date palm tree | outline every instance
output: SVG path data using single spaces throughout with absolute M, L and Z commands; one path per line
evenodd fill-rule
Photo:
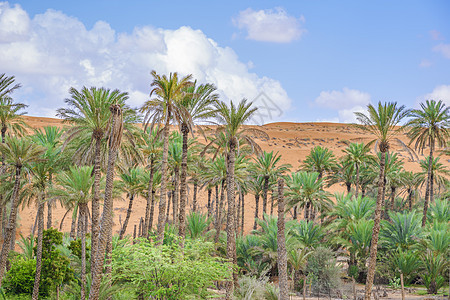
M 242 126 L 252 118 L 258 108 L 252 106 L 252 102 L 248 102 L 244 98 L 237 106 L 231 101 L 230 106 L 221 101 L 215 104 L 217 122 L 220 124 L 216 130 L 217 133 L 224 133 L 226 140 L 227 182 L 227 200 L 228 204 L 227 223 L 227 257 L 232 260 L 235 265 L 236 263 L 235 222 L 235 166 L 236 154 L 239 155 L 240 141 L 242 140 L 249 144 L 253 147 L 259 149 L 259 147 L 253 139 L 247 134 L 254 132 L 262 132 L 252 128 Z M 231 299 L 234 291 L 234 283 L 237 279 L 236 272 L 233 277 L 236 280 L 227 282 L 226 287 L 226 299 Z
M 56 187 L 50 192 L 55 196 L 62 199 L 66 202 L 79 207 L 79 217 L 81 221 L 81 235 L 81 299 L 86 299 L 86 234 L 85 229 L 88 216 L 88 204 L 92 199 L 92 189 L 95 178 L 91 176 L 93 170 L 93 166 L 82 166 L 78 167 L 74 166 L 67 171 L 61 173 L 56 176 Z
M 380 158 L 380 165 L 377 196 L 372 239 L 370 249 L 368 272 L 365 289 L 365 299 L 370 300 L 375 272 L 377 250 L 383 202 L 385 163 L 385 157 L 386 153 L 389 149 L 391 140 L 394 138 L 394 135 L 403 129 L 400 124 L 403 118 L 407 116 L 409 112 L 402 106 L 398 106 L 397 103 L 384 103 L 378 102 L 377 108 L 369 103 L 367 115 L 360 112 L 355 113 L 358 121 L 362 123 L 355 126 L 374 135 L 378 144 L 378 148 L 381 153 Z
M 332 172 L 336 170 L 336 166 L 337 162 L 336 161 L 335 156 L 332 151 L 325 147 L 317 146 L 312 149 L 310 153 L 305 159 L 302 163 L 301 170 L 309 172 L 318 172 L 318 179 L 322 179 L 326 174 L 328 172 Z
M 415 109 L 410 112 L 409 116 L 411 119 L 407 124 L 409 129 L 408 134 L 411 140 L 410 144 L 414 143 L 415 148 L 420 150 L 421 154 L 427 146 L 429 148 L 429 161 L 428 168 L 427 186 L 423 211 L 422 226 L 425 226 L 427 214 L 428 205 L 433 202 L 433 175 L 431 169 L 435 147 L 445 147 L 450 137 L 450 107 L 446 107 L 442 100 L 438 101 L 432 100 L 427 100 L 426 103 L 420 103 L 421 109 Z
M 288 164 L 283 164 L 279 165 L 281 156 L 278 152 L 274 154 L 273 151 L 269 153 L 265 151 L 259 155 L 255 159 L 255 165 L 256 171 L 258 175 L 264 178 L 263 198 L 262 208 L 263 214 L 267 213 L 267 204 L 269 185 L 270 180 L 274 181 L 278 179 L 281 175 L 288 171 L 292 166 Z
M 21 180 L 21 176 L 23 171 L 28 169 L 30 163 L 37 161 L 41 158 L 45 149 L 37 145 L 30 140 L 26 138 L 6 137 L 5 143 L 0 144 L 0 152 L 5 156 L 5 163 L 15 167 L 15 173 L 14 186 L 11 201 L 11 209 L 8 223 L 5 229 L 5 236 L 0 255 L 0 288 L 1 286 L 1 281 L 5 272 L 5 268 L 10 248 L 11 239 L 16 226 L 17 207 L 19 203 L 19 191 Z
M 351 143 L 347 148 L 342 151 L 346 154 L 345 155 L 343 160 L 345 164 L 352 165 L 354 168 L 356 173 L 355 184 L 355 197 L 358 197 L 359 192 L 360 170 L 360 166 L 365 164 L 373 157 L 369 154 L 370 150 L 369 144 L 365 145 L 362 143 Z
M 72 126 L 67 130 L 65 144 L 82 140 L 76 147 L 75 154 L 83 153 L 76 158 L 79 165 L 93 165 L 93 172 L 95 180 L 93 188 L 93 195 L 91 211 L 91 247 L 92 251 L 91 260 L 91 266 L 98 246 L 99 225 L 100 215 L 100 192 L 101 170 L 102 161 L 104 161 L 102 148 L 107 137 L 107 132 L 111 117 L 110 106 L 117 103 L 126 111 L 125 115 L 132 115 L 131 110 L 125 106 L 125 102 L 128 98 L 128 94 L 119 91 L 93 87 L 90 88 L 84 87 L 79 91 L 74 88 L 70 88 L 69 93 L 71 97 L 64 100 L 68 108 L 59 108 L 56 115 Z
M 180 100 L 184 97 L 186 88 L 192 85 L 192 75 L 179 78 L 177 73 L 170 73 L 169 76 L 163 75 L 158 75 L 156 71 L 152 71 L 153 80 L 151 84 L 152 89 L 150 93 L 150 97 L 154 96 L 153 98 L 145 102 L 140 111 L 145 114 L 144 122 L 151 125 L 151 129 L 158 123 L 158 128 L 163 125 L 162 133 L 163 145 L 161 167 L 161 183 L 159 209 L 157 232 L 157 238 L 160 244 L 164 238 L 165 217 L 164 213 L 166 207 L 167 187 L 168 176 L 167 172 L 169 135 L 170 124 L 172 120 L 179 124 L 185 120 L 189 120 L 188 111 L 186 108 L 179 104 Z

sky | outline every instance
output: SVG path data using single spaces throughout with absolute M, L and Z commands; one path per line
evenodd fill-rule
M 27 104 L 28 115 L 54 117 L 57 109 L 65 106 L 64 100 L 69 96 L 68 89 L 96 86 L 129 92 L 129 104 L 134 107 L 140 107 L 149 97 L 152 69 L 161 74 L 178 73 L 182 75 L 192 74 L 199 83 L 215 83 L 222 100 L 238 102 L 243 98 L 253 101 L 258 108 L 258 114 L 251 122 L 258 124 L 280 121 L 305 122 L 327 121 L 336 122 L 355 122 L 354 111 L 364 111 L 369 103 L 375 104 L 379 101 L 394 101 L 409 108 L 418 108 L 420 103 L 428 99 L 442 100 L 450 106 L 450 1 L 345 1 L 171 1 L 107 0 L 91 1 L 30 0 L 13 2 L 0 2 L 0 74 L 14 75 L 23 87 L 12 95 L 15 100 Z

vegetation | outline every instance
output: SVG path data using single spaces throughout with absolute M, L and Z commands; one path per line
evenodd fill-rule
M 341 153 L 334 153 L 323 145 L 312 148 L 305 159 L 296 166 L 284 164 L 280 153 L 263 151 L 257 142 L 258 138 L 269 138 L 265 132 L 247 124 L 258 109 L 248 100 L 227 103 L 220 100 L 216 87 L 210 84 L 199 84 L 189 75 L 181 78 L 177 73 L 162 76 L 153 70 L 149 100 L 137 110 L 128 107 L 128 93 L 102 88 L 71 88 L 65 107 L 58 109 L 58 116 L 64 120 L 64 128 L 48 127 L 31 131 L 22 117 L 26 106 L 13 100 L 12 92 L 20 87 L 13 76 L 0 75 L 0 124 L 2 131 L 0 189 L 1 244 L 0 263 L 0 294 L 10 298 L 113 299 L 204 299 L 218 297 L 229 299 L 287 299 L 290 293 L 343 298 L 341 287 L 348 279 L 365 284 L 366 299 L 371 298 L 373 282 L 397 286 L 401 277 L 405 284 L 422 285 L 430 295 L 438 293 L 449 283 L 450 230 L 450 172 L 447 167 L 449 138 L 449 108 L 441 101 L 430 100 L 411 112 L 393 102 L 369 105 L 367 113 L 357 113 L 358 128 L 367 132 L 375 139 L 368 143 L 348 143 Z M 413 154 L 410 159 L 422 170 L 416 173 L 405 171 L 405 160 L 391 146 L 403 130 L 416 150 L 427 155 L 420 160 Z M 35 206 L 36 220 L 30 236 L 15 240 L 21 206 Z M 127 201 L 127 209 L 119 220 L 120 230 L 113 232 L 113 215 L 119 213 L 114 202 L 120 199 Z M 66 212 L 62 220 L 55 220 L 51 210 L 61 206 Z M 330 194 L 329 187 L 342 184 L 344 193 Z M 135 204 L 139 201 L 145 202 L 146 210 L 138 211 Z M 208 194 L 207 204 L 198 197 L 201 190 Z M 251 195 L 256 207 L 250 212 L 247 205 Z M 65 220 L 71 232 L 60 232 Z M 210 122 L 215 126 L 198 126 Z

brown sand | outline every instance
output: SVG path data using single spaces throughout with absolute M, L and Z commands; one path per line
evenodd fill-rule
M 374 138 L 348 124 L 324 123 L 295 123 L 282 122 L 258 126 L 250 126 L 264 131 L 269 135 L 269 139 L 254 137 L 263 150 L 279 152 L 282 156 L 281 162 L 291 164 L 293 172 L 299 169 L 299 160 L 303 160 L 313 147 L 320 145 L 329 148 L 338 157 L 342 156 L 346 146 L 345 142 L 369 142 Z M 19 226 L 16 234 L 21 233 L 25 236 L 29 234 L 34 224 L 37 209 L 32 205 L 21 210 L 19 216 Z M 139 219 L 144 216 L 146 204 L 144 198 L 138 198 L 134 200 L 133 209 L 127 230 L 127 234 L 133 234 L 134 225 L 139 225 Z M 118 233 L 120 229 L 120 221 L 125 219 L 128 202 L 124 195 L 122 200 L 114 200 L 114 233 Z M 419 162 L 412 160 L 404 149 L 396 142 L 391 147 L 402 159 L 406 170 L 416 172 L 420 170 Z M 245 231 L 249 232 L 252 228 L 255 205 L 253 195 L 247 195 L 245 199 Z M 50 125 L 59 127 L 63 126 L 61 120 L 49 118 L 25 117 L 27 123 L 34 128 L 39 128 Z M 53 210 L 53 225 L 58 228 L 66 209 L 59 206 Z M 207 192 L 199 191 L 199 201 L 203 211 L 206 211 Z M 70 230 L 70 214 L 65 219 L 62 230 L 66 232 Z M 331 192 L 344 192 L 344 186 L 335 185 L 328 190 Z M 189 207 L 192 202 L 192 186 L 190 186 L 188 197 Z M 407 144 L 408 138 L 403 134 L 398 134 L 398 138 Z M 441 160 L 446 166 L 450 167 L 448 155 Z M 155 214 L 155 221 L 157 217 L 157 208 Z M 425 156 L 419 156 L 420 160 Z

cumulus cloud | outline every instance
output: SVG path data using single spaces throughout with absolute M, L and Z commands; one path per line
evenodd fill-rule
M 306 31 L 306 30 L 301 27 L 305 20 L 303 16 L 297 18 L 293 16 L 288 15 L 284 9 L 280 8 L 261 10 L 255 11 L 249 7 L 247 10 L 241 11 L 237 17 L 233 19 L 233 23 L 240 29 L 247 31 L 247 39 L 266 42 L 287 43 L 291 42 L 300 38 Z
M 442 54 L 445 58 L 450 59 L 450 44 L 446 44 L 440 43 L 442 44 L 436 45 L 437 46 L 433 47 L 433 51 L 437 52 Z
M 429 100 L 435 100 L 437 101 L 442 100 L 443 102 L 446 106 L 450 106 L 450 85 L 442 85 L 435 87 L 432 92 L 427 94 L 423 96 L 418 99 L 417 104 L 424 101 Z
M 326 108 L 328 109 L 337 110 L 338 118 L 339 122 L 350 123 L 355 122 L 356 118 L 353 112 L 365 112 L 367 104 L 369 104 L 371 99 L 370 94 L 359 91 L 360 90 L 351 89 L 344 87 L 342 91 L 335 90 L 331 91 L 322 91 L 319 95 L 314 101 L 314 104 L 320 107 Z
M 17 24 L 13 26 L 0 26 L 0 67 L 9 75 L 16 75 L 17 80 L 25 87 L 15 94 L 20 101 L 30 103 L 29 114 L 53 116 L 57 108 L 61 107 L 70 87 L 80 88 L 84 85 L 114 88 L 129 92 L 131 105 L 139 106 L 148 98 L 152 69 L 160 73 L 178 72 L 182 75 L 192 74 L 200 83 L 209 82 L 216 85 L 223 99 L 238 101 L 243 98 L 251 100 L 263 92 L 283 110 L 289 109 L 291 101 L 279 81 L 250 72 L 248 64 L 240 61 L 236 53 L 230 47 L 222 47 L 199 30 L 195 30 L 189 27 L 181 27 L 175 30 L 167 30 L 150 26 L 136 27 L 132 33 L 117 32 L 107 23 L 99 21 L 90 29 L 86 28 L 82 22 L 59 11 L 49 10 L 32 18 L 18 5 L 11 6 L 7 3 L 0 3 L 0 24 Z

